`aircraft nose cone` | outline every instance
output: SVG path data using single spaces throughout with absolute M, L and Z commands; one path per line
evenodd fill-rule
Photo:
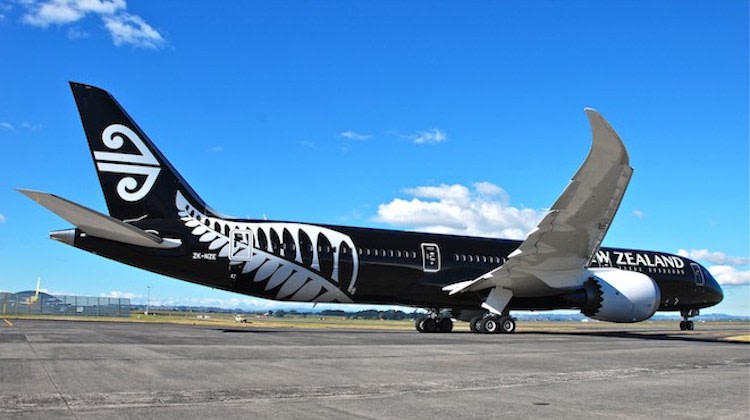
M 724 296 L 723 291 L 721 287 L 709 272 L 708 276 L 708 280 L 706 285 L 705 292 L 708 296 L 707 295 L 707 299 L 712 305 L 716 305 L 722 301 Z
M 724 296 L 723 291 L 719 284 L 715 282 L 714 281 L 714 286 L 711 291 L 713 295 L 713 298 L 714 304 L 718 304 L 722 301 Z

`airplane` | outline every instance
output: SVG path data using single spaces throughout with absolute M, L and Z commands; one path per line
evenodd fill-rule
M 595 109 L 585 108 L 593 138 L 589 154 L 561 195 L 524 241 L 294 222 L 231 218 L 211 208 L 198 195 L 108 91 L 90 85 L 70 82 L 109 213 L 105 214 L 49 193 L 23 189 L 19 191 L 76 227 L 49 233 L 52 239 L 119 262 L 181 280 L 238 293 L 281 301 L 380 304 L 425 308 L 429 312 L 414 322 L 419 333 L 452 332 L 455 320 L 467 322 L 472 333 L 514 333 L 517 325 L 509 311 L 574 309 L 595 320 L 630 324 L 648 319 L 658 311 L 680 311 L 680 330 L 694 330 L 693 316 L 724 299 L 721 287 L 704 267 L 688 258 L 664 252 L 600 247 L 618 209 L 633 172 L 625 145 L 606 120 Z

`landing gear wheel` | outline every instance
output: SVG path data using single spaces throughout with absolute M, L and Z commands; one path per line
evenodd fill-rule
M 499 321 L 499 332 L 507 334 L 511 334 L 515 332 L 516 326 L 515 320 L 511 317 L 506 315 L 501 317 Z
M 433 333 L 437 331 L 437 322 L 432 318 L 425 318 L 421 324 L 423 331 L 429 333 Z
M 694 330 L 694 322 L 692 321 L 681 321 L 680 324 L 680 330 L 685 331 L 690 331 Z
M 482 314 L 477 316 L 473 317 L 469 322 L 470 331 L 474 333 L 478 333 L 482 332 L 480 326 L 481 322 L 483 318 Z
M 493 334 L 498 333 L 500 329 L 500 325 L 499 320 L 493 316 L 489 316 L 484 318 L 481 322 L 480 330 L 485 333 L 489 334 Z
M 421 333 L 425 332 L 425 331 L 423 327 L 423 323 L 426 318 L 422 317 L 420 317 L 415 320 L 415 327 L 417 331 Z
M 688 319 L 700 315 L 700 311 L 697 309 L 684 309 L 680 311 L 680 312 L 683 319 L 680 323 L 680 331 L 690 331 L 694 330 L 694 322 Z
M 453 327 L 453 323 L 451 319 L 451 318 L 446 317 L 441 319 L 437 322 L 437 331 L 441 333 L 448 333 L 452 331 Z

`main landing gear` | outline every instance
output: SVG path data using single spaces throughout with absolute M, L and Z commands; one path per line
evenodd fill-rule
M 452 331 L 453 327 L 453 322 L 450 316 L 444 315 L 443 316 L 439 315 L 438 311 L 434 311 L 425 317 L 420 317 L 415 320 L 415 326 L 418 332 L 423 333 L 448 333 Z
M 482 316 L 476 316 L 470 320 L 469 324 L 471 332 L 478 333 L 496 334 L 499 333 L 510 334 L 515 332 L 516 328 L 515 319 L 510 316 L 508 312 L 504 312 L 503 315 L 489 314 Z
M 473 310 L 467 311 L 455 310 L 440 313 L 439 309 L 432 309 L 428 315 L 420 317 L 415 320 L 415 326 L 417 331 L 421 333 L 450 333 L 453 329 L 453 325 L 452 316 L 462 321 L 468 321 L 471 331 L 475 333 L 497 334 L 498 333 L 510 334 L 515 332 L 516 328 L 516 320 L 510 316 L 509 311 L 503 311 L 502 315 L 499 315 L 480 310 Z
M 699 315 L 699 309 L 681 309 L 681 315 L 683 319 L 680 323 L 680 331 L 690 331 L 694 330 L 694 322 L 688 319 Z

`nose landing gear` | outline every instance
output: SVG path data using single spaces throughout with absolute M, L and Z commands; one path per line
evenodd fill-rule
M 694 330 L 694 322 L 688 319 L 699 315 L 699 309 L 684 309 L 680 312 L 683 319 L 680 323 L 680 331 L 690 331 Z

